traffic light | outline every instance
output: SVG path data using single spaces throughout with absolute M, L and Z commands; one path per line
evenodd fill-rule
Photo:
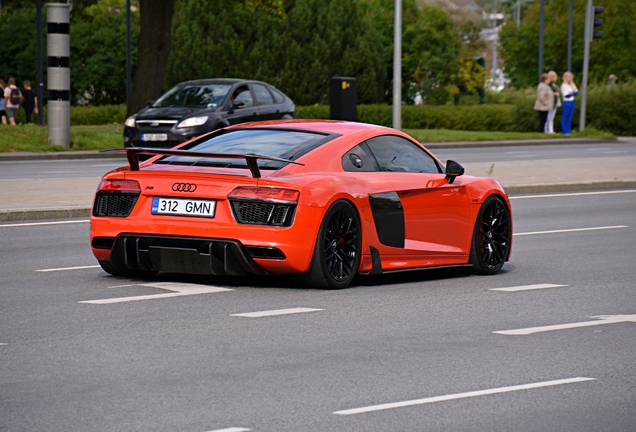
M 596 17 L 603 13 L 605 7 L 601 6 L 593 6 L 593 23 L 592 36 L 592 40 L 594 39 L 601 38 L 602 36 L 602 31 L 598 30 L 594 30 L 595 27 L 599 27 L 602 26 L 604 20 L 601 18 Z

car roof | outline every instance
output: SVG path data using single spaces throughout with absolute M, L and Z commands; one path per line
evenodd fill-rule
M 237 83 L 246 82 L 246 83 L 251 82 L 268 85 L 268 84 L 260 81 L 243 79 L 233 78 L 211 78 L 209 79 L 204 79 L 192 80 L 181 82 L 175 85 L 182 85 L 186 84 L 191 85 L 199 85 L 222 84 L 227 84 L 232 85 Z

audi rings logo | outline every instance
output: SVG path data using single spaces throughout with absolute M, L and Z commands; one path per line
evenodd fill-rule
M 196 191 L 198 185 L 194 184 L 184 183 L 174 183 L 172 186 L 172 190 L 176 192 L 192 192 Z

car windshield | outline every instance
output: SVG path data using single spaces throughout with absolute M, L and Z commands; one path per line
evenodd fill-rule
M 251 154 L 273 157 L 292 161 L 336 137 L 336 135 L 330 135 L 317 132 L 271 129 L 240 129 L 229 131 L 221 131 L 206 139 L 181 148 L 193 151 L 220 154 L 246 155 Z M 232 168 L 248 168 L 245 159 L 229 159 L 221 158 L 173 156 L 168 156 L 154 162 L 158 164 L 166 164 L 196 166 L 206 166 Z M 278 169 L 287 164 L 281 161 L 258 160 L 258 166 L 262 169 Z
M 216 108 L 221 104 L 231 87 L 229 84 L 211 84 L 203 85 L 181 84 L 172 88 L 153 103 L 152 107 L 179 107 L 183 106 L 201 108 Z

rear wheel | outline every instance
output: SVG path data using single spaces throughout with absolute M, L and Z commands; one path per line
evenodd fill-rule
M 349 202 L 340 200 L 333 204 L 326 213 L 320 228 L 311 264 L 308 272 L 295 278 L 300 282 L 308 284 L 316 288 L 331 289 L 341 289 L 347 287 L 357 273 L 361 257 L 361 238 L 360 221 L 354 207 Z
M 492 275 L 498 272 L 503 266 L 509 253 L 512 233 L 511 226 L 510 213 L 507 207 L 501 198 L 492 196 L 486 199 L 479 212 L 474 229 L 471 251 L 471 263 L 473 266 L 473 271 L 478 274 Z

